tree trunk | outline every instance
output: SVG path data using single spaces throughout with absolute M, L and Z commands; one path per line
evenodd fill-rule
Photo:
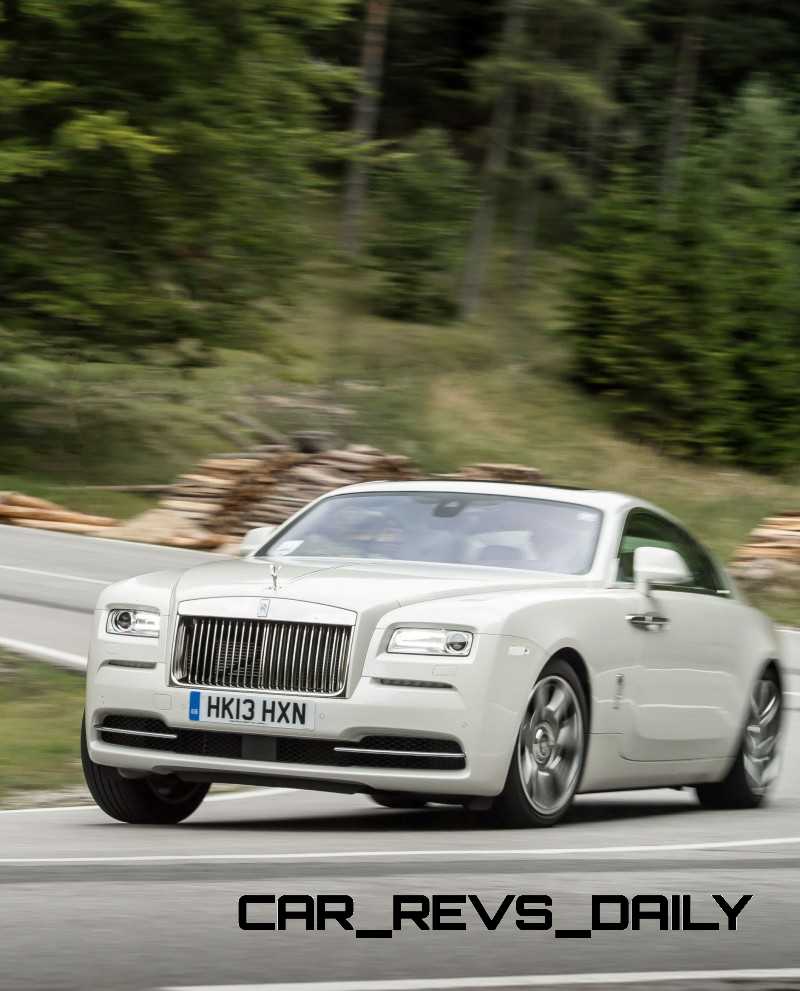
M 662 206 L 669 202 L 679 188 L 679 166 L 686 147 L 690 120 L 696 90 L 700 55 L 703 43 L 705 0 L 691 0 L 684 25 L 671 104 L 670 119 L 664 153 L 660 189 Z
M 4 35 L 8 38 L 13 38 L 16 36 L 20 13 L 19 8 L 19 0 L 3 0 L 4 28 L 0 29 L 0 36 Z
M 366 144 L 374 139 L 380 102 L 380 89 L 391 0 L 369 0 L 361 62 L 361 86 L 354 110 L 352 130 L 359 145 Z M 346 183 L 342 238 L 342 244 L 345 251 L 353 257 L 361 250 L 362 234 L 362 223 L 367 190 L 367 164 L 359 150 L 350 162 Z
M 495 100 L 490 128 L 490 136 L 485 158 L 480 196 L 466 257 L 459 308 L 464 318 L 472 316 L 479 305 L 494 228 L 498 188 L 508 160 L 508 147 L 515 111 L 515 91 L 513 79 L 506 78 Z M 500 53 L 507 55 L 516 48 L 524 25 L 525 0 L 508 0 Z
M 515 243 L 513 283 L 517 292 L 522 292 L 528 287 L 530 262 L 535 243 L 539 215 L 540 191 L 540 177 L 535 155 L 547 138 L 550 129 L 555 91 L 550 86 L 543 96 L 532 90 L 528 123 L 523 144 L 524 160 L 519 192 L 519 199 L 515 222 Z
M 587 143 L 585 155 L 585 174 L 590 195 L 596 191 L 601 165 L 601 159 L 608 143 L 608 133 L 609 117 L 594 112 L 589 118 L 587 128 Z M 605 93 L 613 98 L 620 64 L 620 45 L 614 40 L 607 40 L 599 49 L 596 67 L 596 73 Z

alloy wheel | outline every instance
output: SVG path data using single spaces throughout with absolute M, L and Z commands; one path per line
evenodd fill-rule
M 743 748 L 743 759 L 744 767 L 750 786 L 756 794 L 763 794 L 778 774 L 778 745 L 781 718 L 781 697 L 779 687 L 772 678 L 762 676 L 756 684 L 751 694 L 748 721 L 745 733 Z
M 518 738 L 518 765 L 521 783 L 527 799 L 536 811 L 543 815 L 551 815 L 559 811 L 572 797 L 582 765 L 584 750 L 584 722 L 580 703 L 572 686 L 560 676 L 554 675 L 543 678 L 537 683 L 530 698 Z

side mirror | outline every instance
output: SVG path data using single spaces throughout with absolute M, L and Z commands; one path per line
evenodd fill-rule
M 685 583 L 691 580 L 691 576 L 683 559 L 675 550 L 650 546 L 642 546 L 635 549 L 633 562 L 634 578 L 638 589 L 645 595 L 649 594 L 651 585 L 677 585 Z
M 265 526 L 252 529 L 246 533 L 241 542 L 238 553 L 240 557 L 248 557 L 260 549 L 274 532 L 276 528 L 275 526 Z

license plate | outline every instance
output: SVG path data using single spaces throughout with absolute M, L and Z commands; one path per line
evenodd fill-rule
M 228 694 L 195 690 L 190 692 L 189 703 L 189 721 L 258 726 L 273 726 L 288 729 L 315 729 L 316 706 L 314 702 L 262 695 Z

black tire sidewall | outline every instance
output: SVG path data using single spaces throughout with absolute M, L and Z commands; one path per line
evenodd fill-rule
M 123 778 L 116 768 L 95 763 L 90 756 L 84 715 L 81 725 L 81 761 L 86 783 L 92 797 L 100 809 L 111 817 L 125 823 L 143 825 L 173 825 L 184 820 L 198 808 L 208 792 L 210 785 L 199 783 L 190 789 L 185 797 L 171 803 L 161 799 L 149 785 L 147 778 Z

